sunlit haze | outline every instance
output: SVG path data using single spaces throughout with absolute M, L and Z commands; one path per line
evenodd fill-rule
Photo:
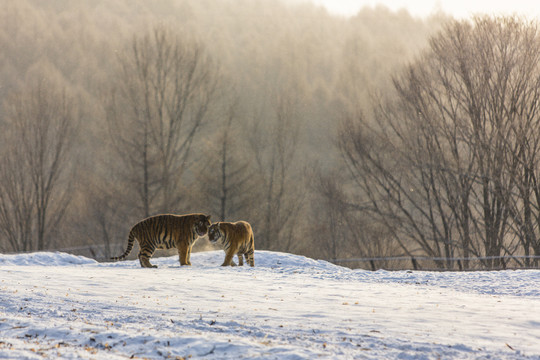
M 325 7 L 332 13 L 342 15 L 353 15 L 365 6 L 374 7 L 378 5 L 383 5 L 394 11 L 402 9 L 406 9 L 414 16 L 428 16 L 435 12 L 442 11 L 457 18 L 465 18 L 475 14 L 484 13 L 493 15 L 514 14 L 530 17 L 540 17 L 540 8 L 536 1 L 518 0 L 511 1 L 495 0 L 418 0 L 380 0 L 376 1 L 372 0 L 311 0 L 312 2 Z

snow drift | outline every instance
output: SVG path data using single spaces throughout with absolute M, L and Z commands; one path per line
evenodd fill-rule
M 158 269 L 141 269 L 137 261 L 101 263 L 83 257 L 62 253 L 38 253 L 0 256 L 0 358 L 21 359 L 61 358 L 76 359 L 116 358 L 287 359 L 382 359 L 469 359 L 486 358 L 509 359 L 540 359 L 540 270 L 454 273 L 352 270 L 321 261 L 284 253 L 255 251 L 255 268 L 245 267 L 221 268 L 224 252 L 212 251 L 192 254 L 192 267 L 180 267 L 177 256 L 151 259 Z

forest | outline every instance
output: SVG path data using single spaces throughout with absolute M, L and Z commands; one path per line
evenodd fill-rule
M 439 12 L 427 18 L 414 18 L 405 11 L 393 12 L 383 7 L 365 8 L 352 17 L 335 16 L 318 6 L 270 0 L 80 0 L 5 0 L 0 15 L 0 253 L 58 250 L 73 252 L 103 260 L 123 252 L 130 227 L 143 218 L 160 213 L 208 213 L 214 221 L 248 220 L 254 229 L 256 249 L 288 252 L 326 260 L 377 258 L 377 263 L 349 262 L 350 267 L 394 268 L 402 265 L 385 257 L 432 258 L 424 266 L 441 269 L 537 267 L 540 254 L 540 187 L 538 183 L 540 139 L 540 39 L 537 22 L 515 17 L 480 16 L 459 21 Z M 200 250 L 210 247 L 205 239 L 196 244 Z

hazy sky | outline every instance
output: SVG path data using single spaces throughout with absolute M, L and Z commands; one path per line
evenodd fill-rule
M 327 7 L 330 12 L 345 15 L 351 15 L 356 13 L 360 9 L 365 6 L 374 6 L 378 4 L 382 4 L 393 10 L 397 10 L 405 8 L 414 16 L 426 16 L 438 9 L 458 18 L 462 18 L 479 13 L 487 13 L 492 15 L 511 14 L 525 15 L 529 17 L 540 17 L 540 2 L 537 0 L 434 0 L 310 0 L 313 2 Z

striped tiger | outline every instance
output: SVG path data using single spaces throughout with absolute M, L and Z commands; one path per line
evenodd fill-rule
M 111 258 L 111 260 L 121 260 L 127 257 L 132 250 L 135 238 L 138 241 L 140 249 L 138 256 L 141 267 L 148 267 L 156 268 L 157 266 L 151 264 L 149 260 L 157 249 L 170 249 L 174 247 L 178 249 L 180 265 L 191 265 L 190 258 L 192 247 L 196 240 L 206 234 L 211 223 L 209 215 L 199 214 L 180 215 L 164 214 L 147 218 L 134 225 L 129 232 L 127 250 L 120 256 Z
M 234 255 L 238 255 L 238 262 L 241 267 L 243 264 L 243 255 L 252 268 L 254 265 L 254 238 L 252 229 L 249 223 L 244 221 L 239 221 L 234 223 L 226 222 L 219 222 L 212 224 L 208 230 L 208 237 L 211 243 L 219 242 L 223 248 L 226 254 L 222 266 L 236 266 L 233 260 Z

